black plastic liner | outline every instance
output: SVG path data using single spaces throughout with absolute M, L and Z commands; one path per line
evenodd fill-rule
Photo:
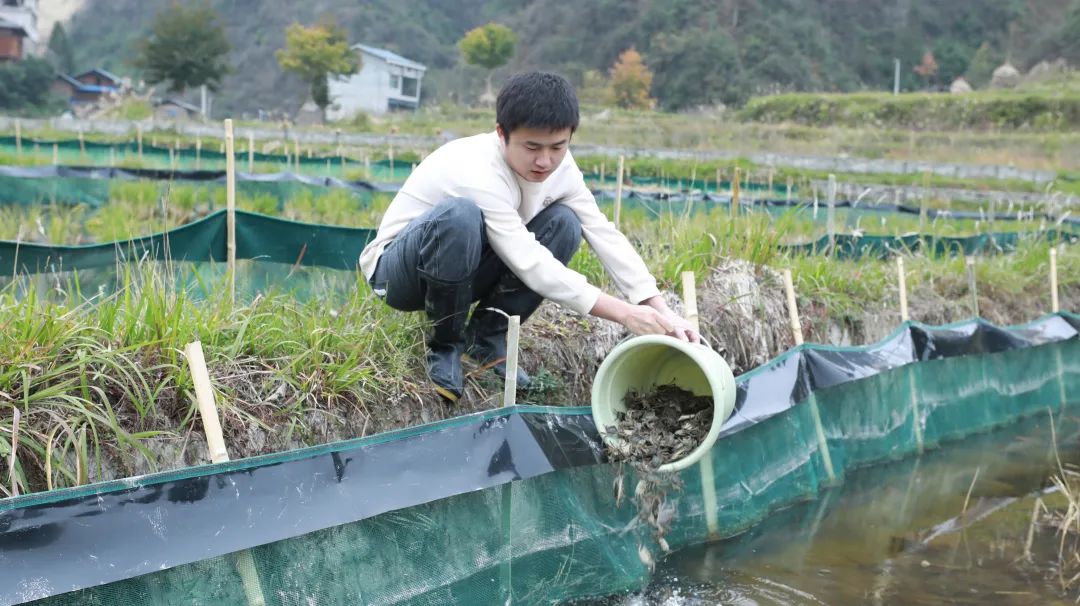
M 4 500 L 0 504 L 0 605 L 17 603 L 16 589 L 33 578 L 35 586 L 51 588 L 51 595 L 128 578 L 261 545 L 463 493 L 488 488 L 562 469 L 605 462 L 600 438 L 587 409 L 567 408 L 564 412 L 526 407 L 482 413 L 365 439 L 258 458 Z M 1080 334 L 1080 315 L 1050 315 L 1023 327 L 1000 328 L 979 319 L 940 328 L 908 323 L 883 342 L 862 348 L 841 349 L 810 345 L 802 346 L 739 379 L 735 411 L 721 433 L 727 436 L 793 407 L 815 390 L 868 377 L 908 363 L 960 356 L 988 354 L 1074 339 Z

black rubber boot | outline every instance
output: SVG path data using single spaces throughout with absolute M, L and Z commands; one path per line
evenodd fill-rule
M 436 392 L 449 402 L 454 403 L 461 397 L 464 387 L 464 379 L 461 362 L 461 356 L 465 347 L 464 329 L 471 301 L 471 282 L 447 283 L 428 278 L 426 282 L 425 312 L 431 324 L 427 339 L 427 367 L 429 378 L 434 384 Z
M 466 330 L 467 354 L 481 366 L 492 364 L 491 368 L 499 377 L 505 379 L 506 367 L 508 318 L 502 314 L 486 308 L 501 309 L 509 315 L 518 315 L 522 323 L 535 311 L 542 299 L 514 278 L 506 282 L 516 282 L 521 288 L 504 288 L 503 284 L 498 285 L 494 293 L 478 303 Z M 517 388 L 528 389 L 531 383 L 531 378 L 519 363 L 517 370 Z

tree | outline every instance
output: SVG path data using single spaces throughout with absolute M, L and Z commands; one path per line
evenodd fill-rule
M 983 42 L 973 56 L 968 66 L 964 78 L 973 86 L 977 88 L 984 88 L 990 83 L 993 72 L 1004 60 L 1004 55 L 992 48 L 988 42 Z
M 57 23 L 51 32 L 47 47 L 57 69 L 64 74 L 72 74 L 75 70 L 74 52 L 72 46 L 65 29 L 61 23 Z
M 652 108 L 656 101 L 649 96 L 653 78 L 653 74 L 644 64 L 641 56 L 635 48 L 631 47 L 620 54 L 616 62 L 610 70 L 613 99 L 618 106 L 625 108 Z
M 164 82 L 170 92 L 182 93 L 189 88 L 205 85 L 211 90 L 217 91 L 222 79 L 231 69 L 226 60 L 230 47 L 217 14 L 203 3 L 199 2 L 189 6 L 174 2 L 168 9 L 158 13 L 152 28 L 151 35 L 138 43 L 135 67 L 144 70 L 144 78 L 152 84 Z
M 62 104 L 50 96 L 50 85 L 55 77 L 55 71 L 48 61 L 35 57 L 28 57 L 20 61 L 0 63 L 0 110 L 39 115 L 58 109 Z
M 513 54 L 517 41 L 517 36 L 509 27 L 496 23 L 489 23 L 469 31 L 457 44 L 464 56 L 466 63 L 488 69 L 484 98 L 493 99 L 491 80 L 493 70 L 507 63 Z
M 356 73 L 360 67 L 360 58 L 349 46 L 345 31 L 331 21 L 325 21 L 317 25 L 307 27 L 295 22 L 286 29 L 286 48 L 277 51 L 276 56 L 281 69 L 296 73 L 308 84 L 311 97 L 324 115 L 329 102 L 328 75 L 348 75 Z

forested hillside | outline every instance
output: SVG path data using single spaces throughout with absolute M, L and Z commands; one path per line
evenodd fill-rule
M 635 46 L 655 75 L 651 94 L 667 110 L 722 103 L 739 105 L 755 94 L 784 91 L 890 90 L 894 56 L 902 60 L 902 88 L 909 91 L 944 86 L 963 73 L 977 86 L 988 81 L 991 70 L 1008 58 L 1021 69 L 1042 59 L 1062 56 L 1080 65 L 1080 0 L 575 0 L 429 0 L 405 2 L 394 0 L 317 0 L 301 3 L 284 0 L 210 0 L 208 4 L 220 13 L 231 41 L 233 72 L 226 80 L 215 110 L 291 109 L 303 101 L 305 86 L 278 68 L 273 52 L 284 45 L 284 29 L 292 22 L 312 23 L 331 16 L 348 32 L 351 41 L 388 48 L 431 67 L 424 82 L 425 102 L 474 99 L 482 90 L 483 72 L 462 64 L 455 44 L 468 29 L 493 20 L 511 27 L 520 37 L 515 57 L 500 72 L 533 67 L 558 70 L 581 84 L 607 71 L 621 51 Z M 79 67 L 101 66 L 132 76 L 133 42 L 146 35 L 155 12 L 171 0 L 90 0 L 68 25 Z M 939 65 L 936 75 L 924 78 L 912 70 L 929 50 Z

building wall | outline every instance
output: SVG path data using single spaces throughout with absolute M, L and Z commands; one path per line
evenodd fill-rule
M 15 33 L 10 30 L 0 30 L 0 60 L 20 60 L 23 56 L 23 47 L 22 36 Z
M 389 64 L 380 58 L 361 53 L 362 67 L 358 73 L 346 78 L 331 78 L 329 89 L 331 104 L 328 108 L 327 119 L 332 121 L 350 119 L 360 111 L 375 114 L 383 114 L 390 110 L 391 99 L 397 101 L 396 105 L 417 106 L 421 89 L 422 71 Z M 416 96 L 406 96 L 401 93 L 403 78 L 416 78 Z M 392 86 L 391 76 L 396 76 L 396 86 Z
M 331 103 L 326 114 L 329 120 L 343 120 L 351 118 L 361 111 L 369 113 L 380 114 L 387 112 L 387 98 L 389 94 L 389 65 L 383 60 L 367 55 L 362 55 L 362 65 L 359 72 L 346 78 L 332 78 L 329 84 L 329 94 Z

